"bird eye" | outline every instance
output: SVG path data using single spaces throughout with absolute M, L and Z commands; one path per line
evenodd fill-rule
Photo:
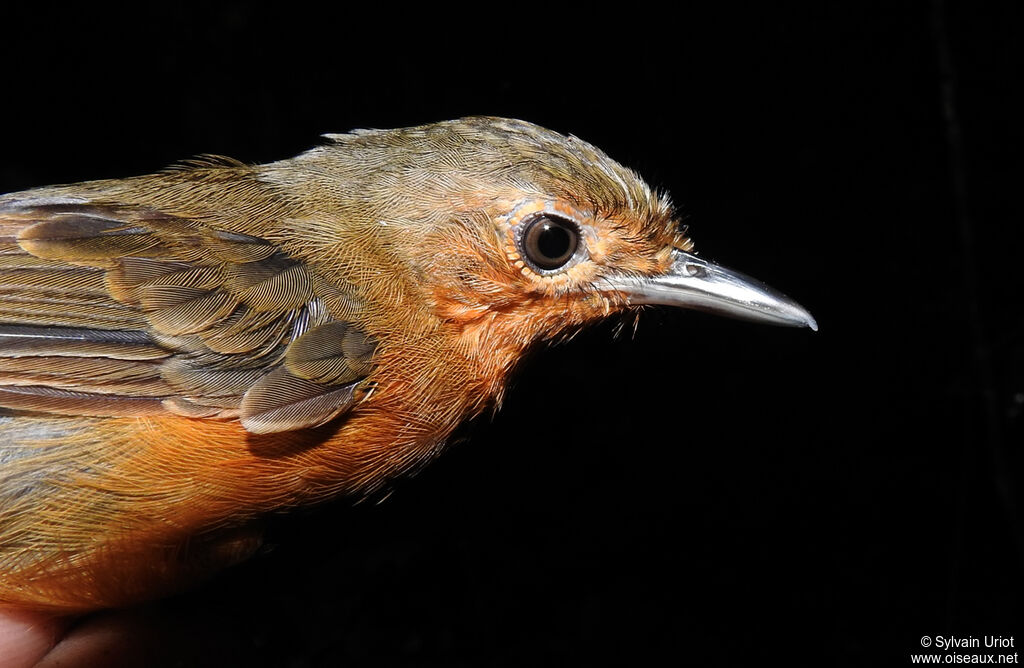
M 527 224 L 521 236 L 521 250 L 526 259 L 537 269 L 544 271 L 551 271 L 563 268 L 575 258 L 580 244 L 578 227 L 570 221 L 548 215 L 540 215 Z

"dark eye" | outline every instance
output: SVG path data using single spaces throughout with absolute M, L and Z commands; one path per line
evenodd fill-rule
M 527 260 L 537 268 L 544 271 L 556 270 L 565 266 L 575 257 L 579 242 L 579 231 L 575 224 L 569 221 L 546 215 L 541 215 L 529 222 L 522 234 L 521 241 L 522 250 Z

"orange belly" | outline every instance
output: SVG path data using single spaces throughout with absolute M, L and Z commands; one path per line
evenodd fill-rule
M 258 436 L 247 433 L 237 422 L 200 421 L 182 417 L 132 418 L 18 417 L 0 424 L 0 438 L 17 438 L 15 447 L 6 449 L 0 480 L 0 603 L 69 612 L 125 605 L 164 594 L 248 557 L 260 544 L 259 516 L 271 511 L 320 501 L 342 493 L 368 493 L 431 455 L 450 429 L 437 424 L 412 425 L 393 412 L 370 407 L 358 410 L 346 420 L 316 429 Z

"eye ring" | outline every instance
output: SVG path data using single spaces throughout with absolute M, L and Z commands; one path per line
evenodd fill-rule
M 544 212 L 534 216 L 523 224 L 518 240 L 519 249 L 522 256 L 532 269 L 543 275 L 555 273 L 565 270 L 581 258 L 585 250 L 580 228 L 576 223 L 568 219 Z

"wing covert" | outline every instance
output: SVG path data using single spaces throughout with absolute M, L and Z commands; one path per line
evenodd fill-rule
M 352 286 L 338 286 L 270 241 L 144 207 L 114 203 L 10 196 L 0 200 L 0 407 L 17 410 L 85 415 L 150 415 L 170 413 L 200 418 L 238 418 L 249 431 L 265 433 L 320 425 L 347 411 L 362 396 L 376 344 L 355 322 L 361 300 Z

